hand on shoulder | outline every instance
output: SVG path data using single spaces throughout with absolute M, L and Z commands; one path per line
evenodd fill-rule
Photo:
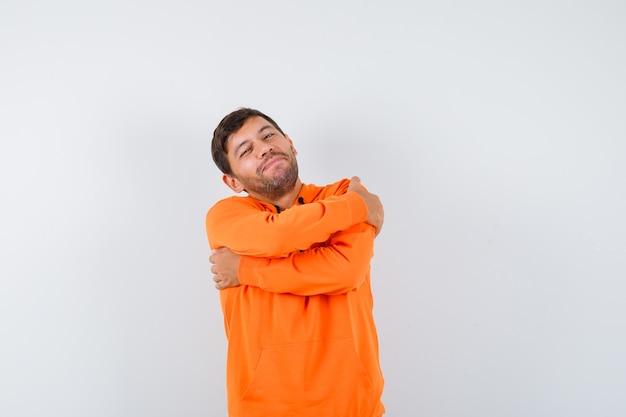
M 384 221 L 384 211 L 382 203 L 377 195 L 369 192 L 362 186 L 360 178 L 357 176 L 353 176 L 347 191 L 348 192 L 354 191 L 362 197 L 368 209 L 368 215 L 366 222 L 376 228 L 376 235 L 380 234 Z

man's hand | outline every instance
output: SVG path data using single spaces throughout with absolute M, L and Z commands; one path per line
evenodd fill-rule
M 226 247 L 223 247 L 213 251 L 208 260 L 213 264 L 210 271 L 214 274 L 213 279 L 218 290 L 222 290 L 227 288 L 239 286 L 240 284 L 238 277 L 238 269 L 241 257 L 241 255 L 236 254 Z
M 384 220 L 384 212 L 382 204 L 378 196 L 367 191 L 361 184 L 360 178 L 356 176 L 352 176 L 348 190 L 348 192 L 353 191 L 357 192 L 362 197 L 366 204 L 368 211 L 368 216 L 365 222 L 375 227 L 377 236 L 379 234 L 382 228 Z

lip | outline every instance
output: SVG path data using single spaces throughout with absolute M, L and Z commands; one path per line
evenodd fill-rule
M 264 171 L 270 167 L 284 159 L 281 156 L 277 155 L 268 160 L 264 165 L 262 169 L 262 171 Z

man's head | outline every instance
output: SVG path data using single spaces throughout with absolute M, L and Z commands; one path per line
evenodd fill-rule
M 253 117 L 261 117 L 270 123 L 280 134 L 284 135 L 284 133 L 274 120 L 256 109 L 246 108 L 241 108 L 225 116 L 214 131 L 212 142 L 212 157 L 218 168 L 225 174 L 232 174 L 231 168 L 227 156 L 227 142 L 231 135 L 239 130 L 247 120 Z
M 242 108 L 231 113 L 224 117 L 215 130 L 212 142 L 212 156 L 219 169 L 224 173 L 223 180 L 228 186 L 236 192 L 246 191 L 253 197 L 263 200 L 275 200 L 285 195 L 294 188 L 298 180 L 298 169 L 296 159 L 296 152 L 290 139 L 271 118 L 257 110 L 246 108 Z

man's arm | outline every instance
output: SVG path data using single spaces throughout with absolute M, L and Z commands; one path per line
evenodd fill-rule
M 366 191 L 361 185 L 357 176 L 350 181 L 345 180 L 341 182 L 334 195 L 322 200 L 300 206 L 295 206 L 281 213 L 275 213 L 265 210 L 262 203 L 249 199 L 240 198 L 223 200 L 217 204 L 208 212 L 206 221 L 207 233 L 212 248 L 227 247 L 238 254 L 262 257 L 275 257 L 286 256 L 291 252 L 308 249 L 315 243 L 325 242 L 332 234 L 362 222 L 373 224 L 379 231 L 382 224 L 382 206 L 377 196 Z
M 324 294 L 331 295 L 344 293 L 358 287 L 365 279 L 369 272 L 370 260 L 373 255 L 374 227 L 361 223 L 341 232 L 334 234 L 325 245 L 300 252 L 293 253 L 284 258 L 263 258 L 238 255 L 226 248 L 220 249 L 211 255 L 210 260 L 213 264 L 212 269 L 217 289 L 224 289 L 241 284 L 255 286 L 267 291 L 279 293 L 289 293 L 303 296 Z

